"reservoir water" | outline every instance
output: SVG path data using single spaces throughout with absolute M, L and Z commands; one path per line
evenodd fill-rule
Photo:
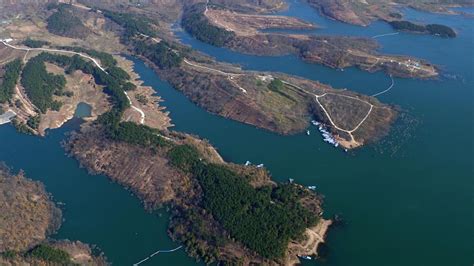
M 381 101 L 400 106 L 408 117 L 399 121 L 390 135 L 379 144 L 363 148 L 347 154 L 324 143 L 313 127 L 311 135 L 280 136 L 210 114 L 191 103 L 181 94 L 162 81 L 141 61 L 134 59 L 135 69 L 147 85 L 153 86 L 163 99 L 177 130 L 196 134 L 209 140 L 228 161 L 262 163 L 271 171 L 275 180 L 285 181 L 291 178 L 305 185 L 316 185 L 319 192 L 325 195 L 325 217 L 340 212 L 348 223 L 331 231 L 328 238 L 329 253 L 325 261 L 305 261 L 305 265 L 371 266 L 388 265 L 471 265 L 474 261 L 474 211 L 473 126 L 474 54 L 474 20 L 465 17 L 422 13 L 407 8 L 404 14 L 415 20 L 452 26 L 459 34 L 458 38 L 450 39 L 404 33 L 379 38 L 384 53 L 413 55 L 429 60 L 443 68 L 443 76 L 437 80 L 395 79 L 395 87 L 390 92 L 379 97 Z M 0 159 L 17 170 L 24 169 L 28 177 L 42 181 L 55 200 L 63 203 L 64 224 L 54 238 L 66 238 L 96 244 L 115 265 L 131 265 L 159 249 L 171 249 L 177 247 L 166 235 L 167 216 L 164 209 L 154 213 L 146 213 L 137 199 L 118 185 L 109 182 L 106 177 L 89 175 L 75 160 L 66 156 L 60 144 L 67 132 L 78 128 L 80 120 L 76 118 L 61 129 L 50 131 L 44 139 L 18 134 L 10 125 L 0 126 Z M 320 66 L 308 64 L 292 56 L 276 57 L 261 57 L 244 55 L 204 44 L 179 31 L 179 36 L 183 42 L 220 60 L 241 65 L 246 69 L 283 72 L 321 81 L 337 88 L 345 88 L 369 94 L 384 90 L 390 83 L 390 78 L 382 73 L 369 74 L 353 68 L 342 72 Z M 348 25 L 323 18 L 302 3 L 295 0 L 284 14 L 300 17 L 314 22 L 324 27 L 311 33 L 371 36 L 394 32 L 385 23 L 377 22 L 366 28 Z M 142 265 L 195 265 L 194 261 L 186 256 L 182 249 L 174 253 L 160 254 Z

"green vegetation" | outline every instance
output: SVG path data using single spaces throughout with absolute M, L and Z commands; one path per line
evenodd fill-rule
M 130 79 L 130 77 L 128 73 L 122 69 L 118 67 L 112 66 L 114 67 L 109 67 L 107 70 L 108 74 L 113 78 L 117 80 L 125 83 L 126 81 Z
M 147 44 L 142 41 L 134 41 L 134 49 L 135 53 L 143 56 L 150 60 L 161 69 L 167 69 L 179 66 L 183 60 L 183 56 L 179 52 L 175 51 L 171 45 L 164 41 L 157 43 L 151 44 Z
M 273 91 L 280 91 L 284 89 L 284 82 L 283 84 L 282 80 L 275 78 L 269 83 L 268 88 Z
M 289 241 L 303 235 L 304 229 L 317 223 L 316 217 L 300 205 L 290 189 L 265 187 L 258 190 L 253 188 L 240 176 L 223 166 L 215 165 L 208 165 L 199 171 L 198 178 L 204 193 L 204 205 L 230 234 L 249 248 L 266 258 L 278 258 L 284 256 Z
M 50 16 L 47 20 L 47 27 L 48 31 L 54 34 L 61 36 L 76 38 L 83 38 L 87 37 L 90 31 L 82 22 L 79 18 L 75 16 L 68 6 L 69 5 L 57 5 L 57 11 Z
M 168 153 L 168 157 L 170 161 L 170 164 L 177 168 L 182 170 L 185 172 L 190 172 L 197 167 L 200 161 L 200 157 L 199 153 L 195 147 L 188 145 L 180 145 L 172 148 Z
M 38 116 L 31 117 L 28 119 L 26 124 L 32 129 L 37 130 L 39 126 L 41 117 L 40 115 L 36 115 Z
M 297 101 L 295 98 L 285 92 L 285 85 L 282 80 L 278 79 L 279 78 L 275 78 L 268 84 L 268 88 L 272 91 L 277 93 L 291 100 L 296 103 Z
M 211 212 L 214 217 L 235 239 L 262 256 L 267 258 L 274 259 L 284 256 L 289 241 L 300 237 L 306 228 L 317 223 L 317 217 L 299 203 L 299 190 L 291 184 L 275 187 L 267 186 L 256 189 L 249 184 L 244 177 L 237 174 L 224 165 L 209 164 L 201 160 L 197 151 L 192 146 L 185 145 L 172 148 L 168 153 L 170 164 L 184 171 L 195 175 L 203 191 L 202 206 Z
M 134 14 L 113 12 L 107 10 L 103 12 L 105 16 L 124 28 L 124 32 L 121 37 L 122 42 L 123 42 L 134 47 L 134 52 L 138 55 L 144 56 L 151 61 L 157 66 L 162 69 L 167 69 L 179 66 L 183 59 L 182 51 L 166 41 L 161 41 L 157 43 L 150 44 L 136 37 L 145 37 L 140 35 L 145 35 L 149 37 L 156 37 L 156 32 L 153 26 L 157 24 L 152 20 L 145 17 L 139 17 Z M 134 89 L 134 85 L 128 84 L 126 90 Z
M 79 47 L 64 46 L 60 46 L 56 48 L 62 50 L 64 50 L 74 51 L 74 52 L 86 54 L 92 57 L 100 60 L 101 64 L 102 65 L 106 68 L 114 66 L 118 63 L 117 62 L 113 57 L 113 56 L 107 53 L 85 48 Z
M 127 39 L 138 34 L 143 34 L 152 37 L 156 37 L 156 33 L 152 26 L 155 22 L 145 17 L 127 13 L 122 13 L 114 12 L 106 10 L 103 15 L 105 16 L 124 28 L 125 32 L 124 34 L 124 38 Z
M 179 232 L 177 240 L 183 243 L 186 248 L 186 252 L 192 257 L 203 260 L 206 265 L 244 265 L 242 264 L 235 264 L 221 263 L 213 264 L 219 257 L 219 247 L 223 246 L 230 241 L 228 240 L 226 235 L 216 234 L 213 231 L 214 227 L 208 223 L 210 219 L 205 219 L 208 217 L 203 217 L 203 213 L 205 210 L 195 207 L 190 208 L 183 208 L 173 214 L 171 227 L 172 235 L 177 226 L 186 232 Z M 204 240 L 211 245 L 202 244 L 202 240 Z
M 411 22 L 407 21 L 392 21 L 388 23 L 396 30 L 402 30 L 415 32 L 428 33 L 434 35 L 438 35 L 442 37 L 447 37 L 452 38 L 456 37 L 456 35 L 455 31 L 451 28 L 450 27 L 438 24 L 433 24 L 423 25 L 415 24 Z
M 138 95 L 135 95 L 135 99 L 139 102 L 144 105 L 147 105 L 149 101 L 148 100 L 145 95 L 140 94 L 136 94 Z
M 130 105 L 129 100 L 123 91 L 132 89 L 136 86 L 128 81 L 130 78 L 129 74 L 119 67 L 113 66 L 106 69 L 107 73 L 101 70 L 90 62 L 88 62 L 76 55 L 72 57 L 42 53 L 42 60 L 54 63 L 66 69 L 66 74 L 80 69 L 84 73 L 93 75 L 94 79 L 96 83 L 105 87 L 103 91 L 110 96 L 110 100 L 113 106 L 112 110 L 100 116 L 97 122 L 104 126 L 108 137 L 117 140 L 144 146 L 160 146 L 165 145 L 164 139 L 160 136 L 158 131 L 147 126 L 139 125 L 129 122 L 120 122 L 123 113 Z
M 0 85 L 0 103 L 8 102 L 11 98 L 15 87 L 19 78 L 22 67 L 22 63 L 20 59 L 16 59 L 12 61 L 5 65 L 5 72 L 2 78 L 2 82 Z
M 7 251 L 6 251 L 2 253 L 1 252 L 1 257 L 3 257 L 5 259 L 10 260 L 8 259 L 13 259 L 18 255 L 17 252 L 9 250 Z
M 447 26 L 438 24 L 428 24 L 426 27 L 427 31 L 431 33 L 430 34 L 434 35 L 438 35 L 442 37 L 447 37 L 452 38 L 456 37 L 456 32 L 451 28 Z
M 210 23 L 203 13 L 205 6 L 200 4 L 197 4 L 186 10 L 183 16 L 182 23 L 183 28 L 189 33 L 193 36 L 199 40 L 212 45 L 221 47 L 225 45 L 228 41 L 232 39 L 235 35 L 234 33 L 221 28 L 215 26 Z
M 32 48 L 40 48 L 46 45 L 49 45 L 50 43 L 46 41 L 38 40 L 34 40 L 30 38 L 28 38 L 22 43 L 26 46 Z
M 142 125 L 138 125 L 132 122 L 122 122 L 117 126 L 109 136 L 114 140 L 123 141 L 131 144 L 140 145 L 146 147 L 152 147 L 163 146 L 168 143 L 159 135 L 159 131 L 150 127 Z
M 101 70 L 90 62 L 83 59 L 77 55 L 71 57 L 63 55 L 59 55 L 47 53 L 43 53 L 31 59 L 27 64 L 22 74 L 22 83 L 30 99 L 43 113 L 49 108 L 60 108 L 60 103 L 52 100 L 52 94 L 63 95 L 63 89 L 65 85 L 65 81 L 64 76 L 50 74 L 46 71 L 45 62 L 49 62 L 64 68 L 66 73 L 71 73 L 78 70 L 93 76 L 96 83 L 104 86 L 104 92 L 110 96 L 110 100 L 113 106 L 112 110 L 100 116 L 98 122 L 104 126 L 109 137 L 113 139 L 139 145 L 148 146 L 161 146 L 166 144 L 165 140 L 160 136 L 158 131 L 149 127 L 128 122 L 120 122 L 122 115 L 126 108 L 130 107 L 129 101 L 124 92 L 126 90 L 134 89 L 135 85 L 129 82 L 130 76 L 127 72 L 120 68 L 113 65 L 106 69 L 107 73 Z M 20 132 L 31 133 L 31 129 L 37 129 L 40 120 L 39 116 L 28 119 L 26 125 L 16 122 L 15 125 Z M 93 51 L 90 53 L 97 53 Z
M 11 121 L 16 130 L 20 133 L 31 135 L 35 134 L 34 133 L 32 129 L 30 128 L 24 123 L 19 122 L 19 121 L 15 118 Z
M 69 264 L 71 261 L 70 255 L 66 252 L 62 250 L 55 248 L 45 244 L 40 244 L 32 250 L 30 251 L 29 256 L 43 260 L 47 262 L 56 263 L 60 264 L 65 265 Z
M 61 94 L 66 84 L 66 81 L 63 75 L 55 75 L 47 72 L 44 62 L 46 60 L 44 52 L 38 56 L 33 58 L 25 65 L 21 78 L 21 82 L 26 91 L 27 95 L 34 105 L 44 113 L 49 109 L 58 110 L 61 106 L 60 102 L 53 100 L 53 94 Z

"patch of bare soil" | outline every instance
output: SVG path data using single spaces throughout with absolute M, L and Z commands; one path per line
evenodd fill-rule
M 288 265 L 292 265 L 299 264 L 300 262 L 298 257 L 307 256 L 318 256 L 317 252 L 319 245 L 325 242 L 326 235 L 333 220 L 327 220 L 321 219 L 319 223 L 315 226 L 311 228 L 307 228 L 304 234 L 304 239 L 300 242 L 291 242 L 288 247 L 290 256 L 288 258 Z
M 257 34 L 259 30 L 266 29 L 312 29 L 316 27 L 312 24 L 296 18 L 283 16 L 263 15 L 253 15 L 235 12 L 228 10 L 210 8 L 205 14 L 208 17 L 209 21 L 217 26 L 236 33 L 238 35 L 253 35 Z
M 100 256 L 94 256 L 90 246 L 79 241 L 69 241 L 65 240 L 63 241 L 52 242 L 50 245 L 66 252 L 70 255 L 72 263 L 80 265 L 97 266 L 108 265 L 104 257 Z
M 285 9 L 287 5 L 286 1 L 282 0 L 213 0 L 212 3 L 220 6 L 224 6 L 230 9 L 242 12 L 263 13 L 271 13 L 279 11 Z
M 165 107 L 159 105 L 163 100 L 158 96 L 153 88 L 148 86 L 143 86 L 139 76 L 136 72 L 133 71 L 133 62 L 122 57 L 116 57 L 118 62 L 118 66 L 125 70 L 131 77 L 132 82 L 138 87 L 134 90 L 127 92 L 133 107 L 128 108 L 125 112 L 122 118 L 125 121 L 131 121 L 139 124 L 143 121 L 147 126 L 161 130 L 164 130 L 172 126 L 170 117 L 169 116 L 169 112 L 165 111 Z M 137 110 L 141 110 L 144 114 L 144 118 L 141 112 Z

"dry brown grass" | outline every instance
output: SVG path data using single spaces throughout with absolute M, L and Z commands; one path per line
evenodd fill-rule
M 46 113 L 41 116 L 41 121 L 38 130 L 41 135 L 44 135 L 46 129 L 52 129 L 61 127 L 65 122 L 73 118 L 77 105 L 82 102 L 89 104 L 92 108 L 91 119 L 93 120 L 110 109 L 110 105 L 105 94 L 103 92 L 103 88 L 95 84 L 92 76 L 85 74 L 80 71 L 76 71 L 70 75 L 66 75 L 63 69 L 55 65 L 46 62 L 47 71 L 51 73 L 64 75 L 66 78 L 66 87 L 65 91 L 69 91 L 73 93 L 73 96 L 69 97 L 65 96 L 54 96 L 54 99 L 63 103 L 63 104 L 59 111 L 48 110 Z
M 232 31 L 239 35 L 253 35 L 257 34 L 259 30 L 272 28 L 285 29 L 313 29 L 314 25 L 296 18 L 283 16 L 255 15 L 234 12 L 227 10 L 210 8 L 206 14 L 210 22 L 229 31 Z
M 46 192 L 42 184 L 28 179 L 21 173 L 15 176 L 8 173 L 2 168 L 0 171 L 0 252 L 11 250 L 14 251 L 24 251 L 41 242 L 51 233 L 59 227 L 61 220 L 60 218 L 61 214 L 60 210 L 56 208 Z

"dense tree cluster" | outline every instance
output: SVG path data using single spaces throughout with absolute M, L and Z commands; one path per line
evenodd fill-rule
M 41 118 L 41 115 L 35 115 L 37 116 L 30 117 L 27 121 L 27 125 L 32 129 L 33 129 L 37 130 L 39 126 Z
M 286 92 L 285 91 L 285 85 L 281 79 L 275 78 L 269 83 L 267 87 L 272 91 L 277 93 L 286 98 L 295 102 L 296 104 L 297 100 Z
M 16 117 L 12 119 L 12 124 L 19 133 L 28 134 L 28 135 L 32 135 L 34 134 L 33 130 L 26 125 L 27 124 L 20 122 Z
M 112 55 L 105 52 L 95 51 L 97 50 L 88 49 L 80 47 L 62 46 L 60 46 L 56 48 L 62 50 L 64 50 L 74 51 L 74 52 L 86 54 L 92 57 L 100 60 L 101 65 L 102 65 L 107 68 L 110 67 L 114 66 L 118 63 L 117 62 L 113 57 Z
M 45 54 L 40 54 L 39 56 L 35 57 L 28 61 L 23 70 L 21 77 L 21 82 L 30 100 L 41 112 L 45 113 L 48 109 L 59 110 L 61 103 L 53 99 L 54 94 L 60 95 L 65 87 L 66 83 L 65 77 L 62 75 L 57 75 L 47 72 L 46 67 L 44 63 L 45 59 Z
M 138 17 L 137 15 L 126 13 L 122 13 L 105 10 L 103 15 L 105 16 L 124 28 L 125 32 L 123 38 L 129 38 L 138 34 L 143 34 L 152 37 L 156 36 L 155 30 L 153 29 L 152 25 L 156 23 L 149 19 L 145 17 Z
M 275 78 L 269 83 L 268 88 L 273 91 L 280 91 L 284 89 L 284 83 L 279 79 Z
M 439 35 L 442 37 L 446 37 L 453 38 L 457 36 L 456 32 L 451 28 L 447 26 L 438 24 L 430 24 L 426 25 L 426 28 L 429 33 L 433 35 Z
M 46 41 L 39 40 L 35 40 L 30 38 L 27 38 L 26 40 L 22 42 L 25 46 L 32 48 L 40 48 L 46 45 L 49 45 L 50 43 Z
M 44 244 L 40 244 L 32 250 L 30 251 L 29 256 L 40 259 L 46 262 L 56 264 L 63 265 L 67 265 L 71 264 L 71 260 L 70 255 L 66 252 L 62 250 L 53 247 L 49 245 Z
M 74 15 L 70 8 L 67 7 L 67 5 L 59 5 L 56 12 L 51 15 L 47 20 L 47 27 L 48 31 L 56 35 L 74 38 L 83 38 L 87 37 L 90 31 L 82 22 L 79 18 Z
M 0 103 L 8 102 L 11 98 L 15 87 L 19 78 L 22 67 L 22 63 L 20 59 L 16 59 L 12 61 L 5 65 L 4 70 L 5 70 L 4 74 L 2 78 L 2 82 L 0 85 Z
M 451 28 L 447 26 L 438 24 L 419 25 L 408 21 L 391 21 L 390 24 L 395 30 L 400 30 L 411 31 L 415 32 L 428 33 L 434 35 L 438 35 L 442 37 L 447 37 L 452 38 L 456 37 L 456 32 Z
M 232 39 L 235 35 L 234 33 L 218 27 L 211 24 L 208 20 L 203 13 L 205 6 L 200 4 L 198 4 L 191 7 L 186 10 L 183 16 L 182 23 L 183 28 L 194 37 L 201 41 L 212 45 L 221 47 L 225 45 L 228 41 Z
M 145 57 L 151 61 L 161 69 L 167 69 L 179 66 L 183 60 L 183 56 L 177 51 L 172 48 L 171 45 L 164 41 L 157 43 L 152 44 L 148 44 L 145 42 L 137 40 L 138 41 L 134 41 L 134 49 L 135 53 L 141 55 Z
M 146 17 L 139 17 L 135 14 L 114 12 L 106 10 L 104 11 L 104 15 L 119 25 L 125 30 L 121 37 L 122 42 L 131 46 L 134 47 L 134 52 L 138 55 L 143 56 L 152 61 L 156 65 L 162 69 L 167 69 L 179 66 L 183 60 L 183 56 L 178 49 L 169 43 L 163 40 L 158 43 L 151 44 L 144 41 L 139 37 L 144 37 L 143 35 L 150 37 L 156 37 L 156 32 L 153 26 L 157 23 Z
M 159 146 L 163 146 L 168 143 L 159 135 L 159 131 L 150 127 L 142 125 L 138 125 L 132 122 L 122 122 L 116 127 L 110 135 L 114 140 L 123 141 L 129 143 L 153 148 Z
M 239 175 L 225 166 L 207 163 L 199 158 L 199 153 L 191 146 L 184 145 L 172 148 L 167 155 L 171 164 L 180 169 L 196 176 L 203 191 L 203 198 L 202 203 L 205 209 L 209 210 L 217 221 L 230 233 L 232 237 L 260 255 L 267 258 L 273 259 L 282 257 L 287 248 L 288 242 L 301 236 L 306 228 L 317 223 L 317 218 L 300 204 L 298 190 L 291 184 L 274 187 L 267 186 L 257 189 L 253 188 L 244 177 Z

